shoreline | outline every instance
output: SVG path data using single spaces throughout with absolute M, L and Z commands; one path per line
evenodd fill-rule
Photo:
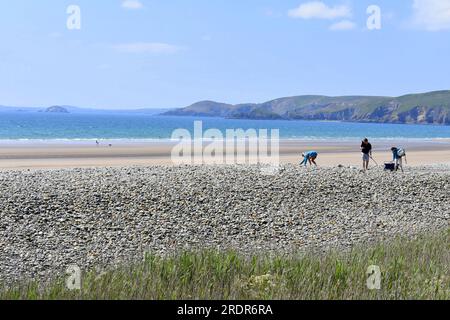
M 98 141 L 102 144 L 106 144 L 113 143 L 121 145 L 157 143 L 175 143 L 179 140 L 168 138 L 69 138 L 35 139 L 21 138 L 19 139 L 0 139 L 0 147 L 15 145 L 29 146 L 30 145 L 75 145 L 91 145 Z M 280 137 L 279 140 L 285 142 L 315 142 L 320 143 L 324 142 L 337 143 L 347 143 L 361 140 L 361 138 L 355 137 L 314 137 L 289 137 Z M 396 141 L 412 143 L 423 143 L 427 142 L 438 143 L 450 143 L 450 137 L 431 137 L 419 138 L 397 137 L 387 137 L 373 138 L 373 137 L 369 140 L 380 142 L 389 142 Z M 217 139 L 214 141 L 226 141 L 226 139 Z M 207 139 L 203 139 L 202 140 L 207 141 Z
M 110 141 L 112 145 L 102 142 L 98 147 L 94 141 L 78 141 L 72 142 L 49 140 L 44 142 L 38 141 L 13 141 L 6 143 L 0 140 L 0 170 L 31 169 L 50 169 L 102 167 L 147 166 L 158 165 L 174 165 L 171 159 L 171 152 L 177 142 L 165 140 L 150 140 Z M 339 165 L 350 166 L 361 166 L 361 157 L 358 139 L 350 140 L 318 140 L 280 139 L 280 164 L 298 164 L 303 151 L 315 150 L 319 153 L 318 162 L 319 166 L 330 167 Z M 410 166 L 429 164 L 450 164 L 450 139 L 437 139 L 402 140 L 394 140 L 407 150 L 407 159 Z M 374 149 L 374 157 L 379 165 L 391 160 L 390 147 L 394 146 L 394 141 L 387 139 L 371 139 Z

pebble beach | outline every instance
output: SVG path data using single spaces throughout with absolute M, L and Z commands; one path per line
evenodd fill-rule
M 357 245 L 392 239 L 398 236 L 411 237 L 448 228 L 450 220 L 450 166 L 440 165 L 407 168 L 405 173 L 384 172 L 380 167 L 365 173 L 354 167 L 328 168 L 307 168 L 286 164 L 273 174 L 269 174 L 257 166 L 168 166 L 33 170 L 10 170 L 0 172 L 0 283 L 7 284 L 33 279 L 44 280 L 64 274 L 68 265 L 77 265 L 83 270 L 106 268 L 141 259 L 145 253 L 164 255 L 186 250 L 207 249 L 233 250 L 256 253 L 279 252 L 296 252 L 313 249 L 323 251 L 331 249 L 347 250 Z

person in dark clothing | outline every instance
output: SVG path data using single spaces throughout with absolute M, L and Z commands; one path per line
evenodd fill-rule
M 363 167 L 364 171 L 368 170 L 369 169 L 369 165 L 370 159 L 372 156 L 372 145 L 370 144 L 368 139 L 367 138 L 363 140 L 361 145 L 361 149 L 363 160 Z

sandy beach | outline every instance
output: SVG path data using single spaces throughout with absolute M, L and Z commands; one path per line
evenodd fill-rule
M 121 142 L 103 143 L 98 146 L 93 142 L 64 143 L 60 142 L 36 142 L 0 143 L 0 170 L 17 169 L 46 169 L 105 167 L 138 166 L 157 165 L 172 165 L 171 152 L 176 143 L 170 141 L 126 142 Z M 315 150 L 319 152 L 318 165 L 325 167 L 332 167 L 340 164 L 346 166 L 361 166 L 361 155 L 359 151 L 359 141 L 318 141 L 296 140 L 281 140 L 280 145 L 280 163 L 285 164 L 297 164 L 303 151 Z M 408 165 L 413 166 L 428 164 L 450 164 L 450 140 L 414 140 L 412 141 L 402 141 L 400 145 L 406 148 L 408 152 Z M 394 142 L 381 140 L 372 142 L 374 147 L 374 158 L 381 165 L 384 161 L 391 161 L 391 154 L 389 150 Z

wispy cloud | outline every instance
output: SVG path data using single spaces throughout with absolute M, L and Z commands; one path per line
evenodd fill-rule
M 299 7 L 289 10 L 288 15 L 293 18 L 308 19 L 328 19 L 330 20 L 340 18 L 346 18 L 351 17 L 352 13 L 351 8 L 346 5 L 338 5 L 331 7 L 320 1 L 312 1 L 301 4 Z
M 112 47 L 119 52 L 129 53 L 142 54 L 171 54 L 179 52 L 182 48 L 181 47 L 165 43 L 147 42 L 137 42 L 133 43 L 127 43 L 115 45 Z
M 144 6 L 142 2 L 138 0 L 125 0 L 123 1 L 122 2 L 122 7 L 129 10 L 138 10 L 143 8 Z
M 353 22 L 349 20 L 343 20 L 341 21 L 333 24 L 328 28 L 332 31 L 343 31 L 352 30 L 356 28 L 356 24 Z
M 413 5 L 414 14 L 413 17 L 413 24 L 418 27 L 429 31 L 433 31 L 450 30 L 450 0 L 414 0 Z

